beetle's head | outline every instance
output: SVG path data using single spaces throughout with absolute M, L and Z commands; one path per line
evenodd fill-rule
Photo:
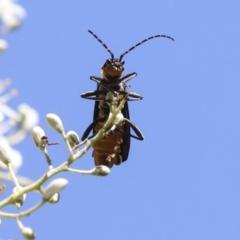
M 104 76 L 102 77 L 109 80 L 112 79 L 116 79 L 120 78 L 123 73 L 124 69 L 124 62 L 123 60 L 115 59 L 108 59 L 104 64 L 102 67 L 101 72 L 101 74 Z

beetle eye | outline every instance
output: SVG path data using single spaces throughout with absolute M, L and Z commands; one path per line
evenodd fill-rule
M 125 63 L 125 61 L 120 62 L 122 63 L 123 66 Z

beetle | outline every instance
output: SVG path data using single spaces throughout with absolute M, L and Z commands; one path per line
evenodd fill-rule
M 114 55 L 104 42 L 95 34 L 91 30 L 87 31 L 94 36 L 110 54 L 111 58 L 106 60 L 101 69 L 102 78 L 94 76 L 90 76 L 90 79 L 97 83 L 97 90 L 88 92 L 81 94 L 81 97 L 86 99 L 95 100 L 95 104 L 93 117 L 93 121 L 85 131 L 82 137 L 82 141 L 86 139 L 91 131 L 92 129 L 94 135 L 102 128 L 107 119 L 110 109 L 109 103 L 106 102 L 106 97 L 107 93 L 111 92 L 118 95 L 118 101 L 127 95 L 127 101 L 141 100 L 143 97 L 135 92 L 128 92 L 125 90 L 129 87 L 126 83 L 138 74 L 135 72 L 128 74 L 122 77 L 125 62 L 123 61 L 123 57 L 138 46 L 151 39 L 161 37 L 167 38 L 173 41 L 175 40 L 171 37 L 166 35 L 157 35 L 147 38 L 133 46 L 126 51 L 118 58 L 114 58 Z M 127 160 L 128 158 L 130 147 L 130 136 L 139 140 L 143 140 L 144 138 L 141 132 L 130 120 L 128 102 L 126 102 L 121 112 L 125 120 L 124 123 L 117 127 L 115 131 L 108 134 L 108 136 L 100 140 L 93 146 L 94 150 L 92 155 L 95 161 L 95 166 L 103 165 L 111 167 L 115 164 L 118 165 Z M 131 127 L 137 136 L 132 135 L 130 132 Z
M 139 129 L 128 119 L 129 115 L 128 108 L 126 108 L 127 101 L 125 103 L 122 110 L 116 117 L 113 123 L 107 131 L 106 136 L 94 144 L 93 148 L 94 148 L 92 156 L 93 156 L 96 166 L 103 165 L 107 166 L 111 168 L 114 164 L 118 165 L 127 159 L 129 151 L 130 145 L 130 137 L 140 140 L 144 139 L 143 135 Z M 113 112 L 114 109 L 116 109 L 124 98 L 128 101 L 141 100 L 142 96 L 136 93 L 118 90 L 117 92 L 110 88 L 101 81 L 95 80 L 98 84 L 98 86 L 106 89 L 106 91 L 100 90 L 96 92 L 100 95 L 97 97 L 92 97 L 93 90 L 89 92 L 81 94 L 89 99 L 103 102 L 98 105 L 98 116 L 94 120 L 87 128 L 84 133 L 82 137 L 82 142 L 87 138 L 92 138 L 88 136 L 93 129 L 93 136 L 99 131 L 101 130 L 107 120 Z M 134 131 L 135 135 L 130 134 L 130 128 Z

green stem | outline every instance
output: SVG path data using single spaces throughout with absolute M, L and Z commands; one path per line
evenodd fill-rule
M 44 203 L 47 203 L 43 200 L 31 208 L 25 211 L 18 214 L 15 214 L 3 212 L 0 211 L 0 215 L 1 217 L 12 218 L 21 218 L 27 216 L 28 216 L 33 212 L 40 208 Z
M 20 176 L 16 176 L 18 183 L 25 186 L 26 185 L 28 185 L 32 183 L 33 181 L 27 178 Z M 10 173 L 2 172 L 0 170 L 0 180 L 4 180 L 13 181 L 10 175 L 8 174 Z
M 64 131 L 62 134 L 63 137 L 68 150 L 70 157 L 73 157 L 73 152 L 71 147 L 67 139 L 67 137 Z
M 7 166 L 9 170 L 10 176 L 14 183 L 16 187 L 20 187 L 20 185 L 16 177 L 14 170 L 13 170 L 11 162 L 9 162 L 8 161 Z
M 0 203 L 0 209 L 4 207 L 9 204 L 14 204 L 16 198 L 17 198 L 25 193 L 27 193 L 34 190 L 39 190 L 41 187 L 43 183 L 44 183 L 53 176 L 57 174 L 62 171 L 66 171 L 66 167 L 70 165 L 85 154 L 95 143 L 106 135 L 106 129 L 108 129 L 113 122 L 117 114 L 120 112 L 126 101 L 126 99 L 124 99 L 120 104 L 113 112 L 112 116 L 110 117 L 104 125 L 102 129 L 97 133 L 95 137 L 94 137 L 89 141 L 87 141 L 86 146 L 72 156 L 69 157 L 67 161 L 63 162 L 62 164 L 57 167 L 50 170 L 41 177 L 38 180 L 31 184 L 18 191 L 18 192 L 11 195 L 2 201 Z
M 66 167 L 66 171 L 70 172 L 75 173 L 86 175 L 92 175 L 93 171 L 94 170 L 82 170 L 70 168 Z

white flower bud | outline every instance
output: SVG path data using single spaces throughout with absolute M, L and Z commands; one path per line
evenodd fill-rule
M 59 179 L 56 179 L 49 183 L 49 184 L 43 191 L 43 199 L 47 201 L 55 194 L 60 192 L 61 191 L 67 186 L 68 182 L 66 179 L 62 178 L 57 178 Z
M 12 18 L 8 20 L 7 25 L 8 30 L 12 30 L 18 27 L 19 27 L 19 26 L 21 23 L 21 21 L 17 18 L 12 17 Z
M 7 165 L 7 164 L 11 162 L 11 148 L 8 144 L 7 141 L 5 141 L 1 140 L 0 143 L 0 159 L 3 163 Z
M 26 238 L 24 239 L 33 240 L 36 238 L 34 231 L 30 228 L 28 227 L 22 227 L 24 228 L 21 228 L 22 235 Z
M 124 117 L 122 113 L 120 111 L 116 116 L 115 121 L 114 119 L 114 124 L 118 125 L 117 126 L 121 123 L 122 123 L 122 122 L 124 119 Z
M 97 166 L 92 170 L 92 175 L 99 176 L 105 176 L 109 174 L 110 172 L 110 170 L 107 166 L 101 165 Z
M 63 133 L 63 125 L 61 120 L 56 114 L 50 113 L 45 117 L 47 117 L 47 121 L 50 127 L 51 127 L 59 133 L 61 133 L 59 134 Z
M 117 126 L 121 124 L 123 122 L 124 118 L 123 114 L 120 112 L 116 115 L 116 117 L 111 128 L 107 131 L 107 134 L 111 133 L 110 132 L 115 130 Z
M 0 40 L 0 53 L 5 51 L 7 49 L 8 45 L 8 44 L 5 40 L 1 39 Z
M 59 193 L 55 193 L 48 201 L 48 203 L 54 204 L 57 203 L 60 199 L 60 194 Z
M 0 144 L 3 146 L 5 146 L 5 148 L 9 154 L 9 158 L 11 159 L 11 164 L 13 168 L 14 172 L 18 172 L 16 171 L 21 167 L 22 163 L 22 156 L 20 152 L 12 148 L 9 144 L 6 138 L 2 137 L 0 139 Z M 0 169 L 8 169 L 4 162 L 2 161 L 0 156 Z
M 41 127 L 37 126 L 35 126 L 32 131 L 32 136 L 33 140 L 38 148 L 42 149 L 41 150 L 45 149 L 46 145 L 48 141 L 47 142 L 47 138 L 44 131 Z
M 23 204 L 26 198 L 26 193 L 24 193 L 24 194 L 20 196 L 17 198 L 16 198 L 15 202 L 15 206 L 18 208 L 20 208 Z M 18 191 L 23 189 L 23 187 L 21 186 L 17 186 L 19 187 L 14 187 L 12 193 L 14 194 L 18 192 Z
M 69 143 L 72 148 L 79 144 L 79 137 L 76 132 L 72 131 L 69 131 L 66 135 L 67 139 Z

